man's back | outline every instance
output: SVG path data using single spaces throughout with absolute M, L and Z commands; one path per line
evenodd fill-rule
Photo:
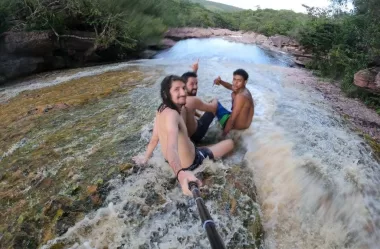
M 182 168 L 190 166 L 193 162 L 195 153 L 195 148 L 193 144 L 190 140 L 187 134 L 187 129 L 184 121 L 177 111 L 169 108 L 165 108 L 162 112 L 157 112 L 156 117 L 156 122 L 159 140 L 161 145 L 161 150 L 166 160 L 169 160 L 167 154 L 167 150 L 173 150 L 177 151 L 178 147 L 178 153 L 180 160 Z M 174 132 L 178 132 L 178 141 L 174 144 L 177 144 L 177 148 L 168 148 L 168 143 L 170 138 L 175 136 Z M 182 112 L 185 112 L 184 108 L 182 108 Z

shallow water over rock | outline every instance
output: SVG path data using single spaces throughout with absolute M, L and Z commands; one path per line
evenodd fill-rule
M 10 123 L 2 128 L 2 143 L 0 147 L 1 211 L 0 244 L 18 248 L 29 247 L 56 248 L 209 248 L 207 238 L 201 227 L 194 200 L 184 196 L 173 178 L 173 174 L 157 149 L 147 167 L 136 167 L 131 161 L 131 156 L 143 151 L 150 137 L 155 110 L 159 103 L 159 83 L 166 74 L 181 74 L 189 70 L 194 60 L 200 58 L 198 95 L 206 100 L 216 97 L 227 107 L 231 105 L 228 91 L 212 84 L 214 78 L 218 76 L 227 81 L 232 80 L 232 72 L 238 68 L 245 68 L 250 76 L 248 84 L 255 101 L 255 117 L 249 129 L 231 134 L 239 144 L 233 155 L 216 162 L 206 160 L 198 172 L 204 183 L 203 196 L 220 233 L 228 248 L 375 248 L 380 235 L 379 191 L 377 187 L 380 182 L 379 165 L 372 157 L 371 150 L 323 100 L 320 94 L 288 77 L 288 72 L 304 72 L 299 69 L 284 68 L 287 55 L 269 57 L 257 47 L 232 43 L 215 39 L 179 41 L 171 50 L 164 52 L 153 59 L 59 73 L 9 87 L 2 91 L 2 117 Z M 221 139 L 219 124 L 214 124 L 204 142 L 211 143 Z M 67 108 L 57 108 L 59 103 L 67 103 Z M 35 100 L 27 102 L 29 96 Z M 72 81 L 59 84 L 68 79 Z

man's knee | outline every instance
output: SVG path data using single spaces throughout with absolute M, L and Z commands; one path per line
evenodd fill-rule
M 225 152 L 223 153 L 227 153 L 233 150 L 234 146 L 234 143 L 232 139 L 226 139 L 218 143 L 222 146 L 220 147 L 224 149 L 221 149 Z
M 234 143 L 232 139 L 227 139 L 223 141 L 225 144 L 226 149 L 230 150 L 229 151 L 233 149 L 234 147 Z

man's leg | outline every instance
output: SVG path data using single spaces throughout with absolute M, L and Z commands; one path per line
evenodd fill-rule
M 197 129 L 193 135 L 191 136 L 191 140 L 195 143 L 200 142 L 207 132 L 207 131 L 215 116 L 214 114 L 210 112 L 207 112 L 202 115 L 202 117 L 198 120 L 198 124 Z
M 226 139 L 216 144 L 209 146 L 207 146 L 208 150 L 209 148 L 213 154 L 214 158 L 216 159 L 220 158 L 224 156 L 233 150 L 234 146 L 234 143 L 232 139 Z

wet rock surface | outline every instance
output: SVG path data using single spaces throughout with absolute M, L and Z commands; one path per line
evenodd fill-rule
M 201 226 L 194 202 L 175 199 L 173 192 L 179 188 L 174 178 L 159 182 L 160 177 L 145 175 L 149 168 L 138 167 L 130 161 L 130 157 L 143 148 L 139 145 L 141 126 L 133 119 L 138 112 L 143 123 L 150 122 L 153 118 L 151 99 L 132 98 L 127 97 L 131 87 L 153 84 L 162 73 L 154 71 L 150 68 L 142 73 L 139 67 L 131 67 L 130 71 L 112 72 L 76 80 L 54 87 L 31 91 L 23 92 L 17 97 L 2 103 L 0 133 L 2 137 L 0 167 L 6 169 L 0 173 L 0 247 L 36 248 L 60 235 L 64 235 L 67 230 L 92 211 L 105 208 L 112 203 L 127 199 L 117 217 L 109 218 L 135 229 L 133 235 L 139 235 L 145 223 L 154 224 L 154 221 L 166 214 L 176 218 L 179 224 L 189 222 Z M 225 237 L 228 248 L 261 248 L 263 233 L 259 208 L 256 202 L 256 193 L 250 170 L 243 164 L 230 164 L 227 169 L 212 171 L 205 170 L 200 176 L 206 184 L 201 193 L 205 201 L 213 204 L 212 216 L 222 218 L 218 225 L 219 232 Z M 270 66 L 270 70 L 280 72 L 288 84 L 301 84 L 310 85 L 322 92 L 324 97 L 342 116 L 346 113 L 353 115 L 360 114 L 363 122 L 378 122 L 371 114 L 355 104 L 350 108 L 352 100 L 343 96 L 338 87 L 315 78 L 311 73 L 304 70 Z M 139 189 L 126 198 L 125 191 L 111 200 L 106 198 L 115 186 L 108 183 L 116 178 L 123 184 L 146 177 L 147 184 L 138 185 Z M 167 225 L 156 228 L 152 226 L 147 241 L 141 241 L 140 248 L 151 248 L 163 242 L 163 238 L 175 229 Z M 71 240 L 64 238 L 55 242 L 50 248 L 65 248 L 75 243 Z M 79 233 L 89 233 L 110 217 L 102 216 L 93 227 L 86 227 L 79 229 Z M 182 244 L 193 243 L 190 234 L 176 237 L 177 241 Z M 125 242 L 117 246 L 127 248 L 127 242 L 133 240 L 129 234 L 122 234 Z M 147 109 L 137 108 L 132 104 L 137 101 Z M 27 113 L 30 110 L 35 110 L 38 105 L 44 111 Z M 194 248 L 203 248 L 201 242 L 194 242 Z M 53 108 L 57 105 L 65 108 Z M 374 135 L 379 131 L 373 129 Z M 343 111 L 339 112 L 339 105 Z M 149 91 L 145 88 L 141 91 Z
M 155 70 L 148 72 L 140 71 L 136 66 L 127 70 L 111 72 L 70 81 L 57 85 L 37 90 L 29 90 L 1 104 L 0 117 L 3 121 L 0 125 L 0 166 L 1 170 L 0 177 L 0 248 L 37 248 L 48 241 L 64 233 L 89 212 L 102 206 L 107 195 L 112 190 L 107 181 L 119 174 L 128 175 L 132 174 L 131 154 L 125 153 L 120 140 L 114 140 L 111 134 L 107 139 L 107 131 L 116 129 L 108 127 L 115 125 L 117 121 L 109 122 L 118 116 L 121 110 L 126 110 L 129 105 L 127 94 L 136 84 L 151 84 L 156 81 L 150 76 L 157 74 Z M 127 130 L 123 139 L 133 138 L 136 128 L 126 125 Z M 109 101 L 120 100 L 109 106 Z
M 74 235 L 94 237 L 90 234 L 99 229 L 102 237 L 107 232 L 101 228 L 103 223 L 104 228 L 117 224 L 117 230 L 109 233 L 108 242 L 100 238 L 91 245 L 101 249 L 106 245 L 110 248 L 137 248 L 168 247 L 168 240 L 175 239 L 175 244 L 192 248 L 209 248 L 205 232 L 201 227 L 201 223 L 197 208 L 193 199 L 182 195 L 177 199 L 173 195 L 179 188 L 178 183 L 169 179 L 162 179 L 158 182 L 148 178 L 150 166 L 143 166 L 139 171 L 121 179 L 124 182 L 130 182 L 129 190 L 132 186 L 138 187 L 132 183 L 137 182 L 139 177 L 144 177 L 145 185 L 133 190 L 129 194 L 120 189 L 118 194 L 113 193 L 108 201 L 112 208 L 101 210 L 97 214 L 103 213 L 102 218 L 95 214 L 91 216 L 93 221 L 85 222 L 81 225 L 76 225 L 75 231 L 69 236 L 63 236 L 49 243 L 47 248 L 54 248 L 58 246 L 65 248 L 72 246 L 78 238 Z M 264 236 L 259 209 L 255 199 L 256 195 L 252 180 L 252 172 L 243 164 L 233 165 L 226 170 L 219 170 L 212 172 L 206 168 L 203 172 L 197 174 L 204 182 L 201 194 L 207 206 L 211 203 L 210 214 L 217 222 L 217 229 L 225 241 L 227 248 L 258 248 L 262 245 Z M 120 234 L 122 239 L 115 242 L 111 238 L 120 238 Z M 114 213 L 104 214 L 111 210 L 118 210 Z M 202 238 L 194 240 L 194 235 Z M 190 229 L 186 232 L 181 231 L 185 228 Z M 125 196 L 120 196 L 121 192 Z M 140 237 L 136 241 L 136 236 Z
M 231 218 L 236 217 L 243 221 L 243 226 L 238 229 L 234 234 L 231 239 L 226 245 L 229 248 L 260 248 L 263 242 L 264 235 L 259 208 L 256 198 L 256 189 L 252 179 L 252 172 L 246 167 L 245 162 L 241 164 L 232 166 L 231 168 L 227 170 L 224 177 L 213 175 L 203 175 L 205 184 L 213 191 L 203 193 L 203 197 L 207 200 L 207 198 L 216 198 L 219 207 L 218 211 Z M 222 188 L 217 190 L 212 186 L 222 184 Z

